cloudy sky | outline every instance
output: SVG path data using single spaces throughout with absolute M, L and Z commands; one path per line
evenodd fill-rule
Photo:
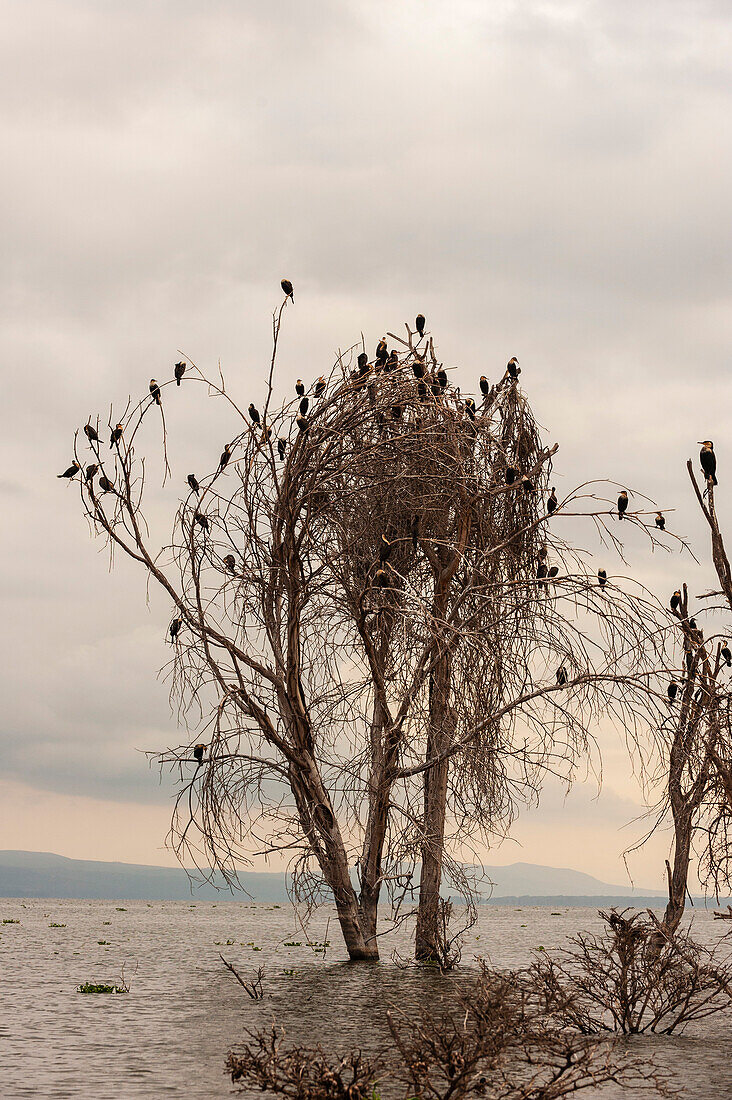
M 551 441 L 559 441 L 558 489 L 597 475 L 641 488 L 674 513 L 669 522 L 705 552 L 704 532 L 690 500 L 684 465 L 700 438 L 714 438 L 722 471 L 732 466 L 730 344 L 732 8 L 715 0 L 524 0 L 311 0 L 159 0 L 154 4 L 125 0 L 11 0 L 4 7 L 0 52 L 3 250 L 0 337 L 3 376 L 2 541 L 3 632 L 0 801 L 0 848 L 27 848 L 89 858 L 172 863 L 163 845 L 171 797 L 142 754 L 179 739 L 159 669 L 170 608 L 154 597 L 146 606 L 144 578 L 121 560 L 113 570 L 81 519 L 73 489 L 53 476 L 70 462 L 73 429 L 170 372 L 180 350 L 207 368 L 219 361 L 244 404 L 262 394 L 272 320 L 283 274 L 296 286 L 296 306 L 288 312 L 280 363 L 282 384 L 319 374 L 363 332 L 368 344 L 422 310 L 446 362 L 457 365 L 464 390 L 518 355 L 526 388 Z M 643 809 L 622 747 L 607 742 L 604 795 L 585 783 L 566 801 L 556 789 L 489 862 L 522 860 L 577 867 L 616 882 L 624 879 L 621 851 L 639 831 L 621 827 Z M 176 479 L 217 453 L 228 432 L 219 410 L 202 416 L 192 397 L 180 399 L 170 454 Z M 629 539 L 632 570 L 664 595 L 685 578 L 701 592 L 711 575 L 678 555 L 651 554 L 640 538 Z M 631 862 L 641 885 L 662 886 L 663 843 Z M 723 472 L 719 510 L 729 512 Z

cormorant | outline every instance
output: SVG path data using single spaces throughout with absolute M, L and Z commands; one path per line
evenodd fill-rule
M 381 367 L 385 363 L 388 356 L 388 350 L 385 337 L 382 337 L 378 343 L 376 348 L 375 359 L 376 363 Z
M 720 655 L 726 663 L 727 667 L 732 667 L 732 652 L 729 647 L 725 640 L 720 651 Z
M 77 460 L 73 460 L 72 465 L 67 468 L 63 473 L 56 476 L 59 478 L 64 478 L 69 479 L 73 478 L 80 469 L 80 464 Z
M 208 532 L 210 528 L 208 517 L 206 515 L 199 512 L 194 513 L 194 521 L 199 524 L 204 531 Z
M 374 586 L 383 588 L 389 585 L 389 576 L 386 570 L 379 568 L 374 575 Z
M 93 479 L 99 468 L 98 464 L 91 464 L 86 467 L 85 474 L 85 479 L 88 483 Z
M 283 438 L 278 438 L 277 443 L 277 447 L 279 456 L 281 461 L 285 461 L 286 449 L 286 442 Z
M 417 379 L 423 379 L 425 372 L 424 360 L 419 358 L 415 358 L 412 364 L 413 373 Z
M 84 427 L 84 431 L 90 443 L 99 441 L 99 437 L 97 432 L 95 428 L 88 422 Z
M 672 611 L 676 611 L 680 605 L 681 599 L 681 590 L 675 590 L 671 598 L 670 603 L 670 607 Z
M 540 560 L 537 566 L 536 577 L 540 580 L 544 580 L 547 576 L 547 567 L 545 561 Z
M 202 763 L 204 754 L 207 746 L 204 744 L 197 744 L 193 750 L 193 755 L 199 766 Z
M 253 424 L 259 426 L 261 422 L 260 414 L 258 410 L 254 404 L 250 403 L 248 407 L 248 411 Z
M 507 371 L 509 375 L 512 379 L 517 379 L 518 375 L 520 372 L 520 368 L 516 357 L 512 357 L 507 364 Z
M 114 490 L 114 485 L 112 481 L 103 474 L 99 479 L 99 485 L 100 489 L 104 492 L 110 492 Z
M 424 333 L 425 323 L 425 317 L 421 313 L 416 316 L 415 325 L 416 329 L 420 337 L 422 337 Z
M 290 297 L 294 304 L 294 299 L 293 286 L 290 280 L 286 279 L 281 279 L 281 287 L 286 296 Z
M 174 375 L 177 386 L 180 386 L 182 378 L 186 370 L 187 365 L 185 361 L 181 361 L 176 363 L 174 369 Z
M 440 396 L 442 392 L 442 388 L 440 382 L 437 378 L 433 378 L 430 386 L 433 396 Z
M 529 479 L 527 475 L 522 475 L 521 481 L 521 485 L 523 489 L 526 493 L 533 492 L 534 488 L 533 482 Z
M 547 501 L 547 511 L 548 515 L 552 515 L 556 510 L 558 506 L 558 500 L 555 491 L 555 487 L 552 487 L 550 496 Z
M 484 396 L 487 396 L 490 390 L 490 386 L 487 378 L 485 375 L 481 375 L 479 384 L 481 392 Z
M 425 382 L 419 379 L 417 387 L 417 390 L 419 398 L 422 401 L 426 400 L 428 395 L 428 390 L 427 386 Z
M 690 617 L 688 620 L 688 625 L 691 630 L 696 630 L 698 629 L 696 621 L 694 617 Z
M 447 388 L 448 382 L 448 377 L 446 371 L 442 367 L 438 369 L 436 377 L 443 392 Z
M 414 514 L 411 521 L 410 530 L 413 548 L 417 550 L 418 546 L 418 542 L 420 535 L 420 526 L 421 518 L 419 514 Z
M 358 371 L 360 375 L 364 375 L 368 370 L 368 356 L 366 352 L 360 352 L 357 358 L 357 365 Z
M 505 481 L 507 485 L 511 485 L 515 482 L 518 472 L 514 467 L 508 466 L 505 472 Z
M 110 449 L 116 445 L 120 440 L 122 436 L 123 432 L 122 425 L 118 423 L 111 433 L 110 444 Z
M 659 511 L 656 515 L 655 520 L 655 525 L 659 530 L 664 531 L 665 529 L 665 518 L 663 514 Z
M 384 364 L 384 370 L 388 372 L 398 368 L 398 355 L 396 349 L 392 349 L 387 358 Z
M 200 486 L 194 474 L 188 474 L 187 481 L 192 491 L 198 494 L 200 489 Z
M 618 495 L 617 506 L 619 518 L 621 520 L 628 506 L 628 492 L 624 490 Z
M 296 394 L 300 397 L 304 396 L 305 392 L 305 387 L 302 379 L 297 379 L 295 386 Z
M 667 693 L 669 705 L 673 703 L 677 695 L 678 691 L 678 684 L 675 680 L 671 680 L 667 688 Z
M 715 486 L 718 484 L 716 476 L 716 457 L 714 453 L 712 441 L 708 440 L 702 442 L 702 449 L 700 453 L 700 461 L 705 480 L 710 481 Z
M 309 427 L 309 419 L 304 415 L 299 413 L 296 418 L 296 422 L 299 430 L 302 434 L 307 434 Z
M 548 573 L 548 577 L 552 579 L 557 578 L 559 571 L 559 567 L 556 565 L 554 565 L 549 568 Z
M 568 680 L 568 676 L 566 668 L 562 665 L 557 669 L 556 676 L 556 681 L 558 686 L 566 686 Z
M 468 398 L 465 402 L 465 409 L 468 415 L 471 420 L 475 420 L 475 403 L 472 398 Z
M 301 400 L 299 404 L 299 410 L 302 415 L 306 415 L 308 411 L 309 407 L 309 398 L 305 396 Z
M 234 574 L 236 570 L 236 560 L 233 554 L 227 554 L 223 559 L 228 571 Z
M 607 575 L 606 570 L 602 569 L 598 569 L 597 578 L 598 576 L 598 583 L 601 588 L 604 588 L 607 582 Z
M 379 551 L 379 561 L 383 563 L 388 560 L 394 545 L 382 533 L 381 537 Z
M 228 463 L 231 456 L 231 447 L 228 443 L 224 445 L 224 449 L 220 457 L 219 467 L 219 471 L 221 471 L 225 468 Z
M 316 398 L 320 396 L 324 391 L 326 387 L 326 383 L 324 377 L 320 376 L 317 380 L 314 387 L 314 394 Z
M 171 640 L 174 640 L 177 636 L 181 628 L 183 622 L 182 618 L 175 618 L 171 623 L 169 629 Z
M 149 385 L 149 390 L 152 397 L 156 404 L 161 405 L 161 393 L 159 385 L 155 379 L 151 379 Z

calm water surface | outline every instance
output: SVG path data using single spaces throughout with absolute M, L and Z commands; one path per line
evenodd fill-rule
M 375 1052 L 384 1044 L 383 1012 L 390 1003 L 403 1008 L 439 1007 L 466 976 L 465 969 L 448 976 L 400 968 L 388 958 L 394 950 L 409 954 L 407 930 L 383 938 L 381 964 L 349 965 L 339 939 L 339 932 L 330 910 L 322 910 L 308 928 L 310 941 L 332 941 L 324 957 L 310 948 L 291 908 L 228 902 L 210 903 L 0 899 L 0 918 L 21 923 L 0 925 L 0 1097 L 10 1100 L 21 1097 L 68 1098 L 186 1097 L 195 1100 L 233 1095 L 222 1066 L 228 1050 L 236 1047 L 246 1028 L 264 1027 L 276 1020 L 295 1041 L 316 1042 L 338 1052 L 357 1047 Z M 474 965 L 479 954 L 501 968 L 527 964 L 533 948 L 558 946 L 574 931 L 599 927 L 596 910 L 484 907 L 465 944 L 464 963 Z M 695 1026 L 681 1037 L 634 1039 L 632 1048 L 673 1070 L 687 1097 L 732 1099 L 732 1020 L 721 1016 Z M 220 952 L 248 978 L 260 965 L 265 969 L 265 999 L 252 1003 L 219 961 Z M 131 993 L 123 996 L 81 995 L 75 989 L 82 982 L 119 983 L 122 968 Z M 693 918 L 696 936 L 714 943 L 729 926 L 704 913 Z M 611 1087 L 583 1096 L 632 1097 Z

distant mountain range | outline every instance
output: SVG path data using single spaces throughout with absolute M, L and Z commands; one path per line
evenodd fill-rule
M 212 876 L 212 883 L 204 882 L 198 872 L 190 872 L 190 880 L 184 869 L 71 859 L 54 854 L 19 851 L 0 851 L 0 897 L 154 900 L 228 900 L 280 903 L 287 901 L 287 875 L 283 872 L 241 872 L 240 877 L 243 889 L 230 894 L 220 876 Z M 587 874 L 566 868 L 555 868 L 525 863 L 516 863 L 503 867 L 485 866 L 485 875 L 496 884 L 490 897 L 487 882 L 483 888 L 487 904 L 560 904 L 591 905 L 629 904 L 641 905 L 656 904 L 666 896 L 661 892 L 607 884 Z

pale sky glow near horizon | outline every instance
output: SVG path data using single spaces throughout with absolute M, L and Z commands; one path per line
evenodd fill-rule
M 47 851 L 80 858 L 174 864 L 164 848 L 172 793 L 143 754 L 183 740 L 158 671 L 168 660 L 169 607 L 130 563 L 118 557 L 112 570 L 102 544 L 91 539 L 73 488 L 55 478 L 71 461 L 73 430 L 170 374 L 180 352 L 209 370 L 220 364 L 242 406 L 262 398 L 270 355 L 271 319 L 285 275 L 296 287 L 282 330 L 278 390 L 289 393 L 295 377 L 315 378 L 364 333 L 368 348 L 421 311 L 464 392 L 474 391 L 483 372 L 495 381 L 513 354 L 547 441 L 561 443 L 555 462 L 557 492 L 594 477 L 629 485 L 656 500 L 699 557 L 652 550 L 636 531 L 628 535 L 626 567 L 587 532 L 584 542 L 612 574 L 629 573 L 665 599 L 685 579 L 694 595 L 715 586 L 705 533 L 684 470 L 700 439 L 713 438 L 719 464 L 718 509 L 732 541 L 731 194 L 732 184 L 732 7 L 716 0 L 455 2 L 161 0 L 157 3 L 29 0 L 5 5 L 0 60 L 4 263 L 0 269 L 0 360 L 3 365 L 2 543 L 3 636 L 0 801 L 0 847 Z M 521 816 L 509 841 L 485 854 L 487 863 L 531 862 L 580 869 L 612 883 L 628 882 L 621 852 L 644 830 L 642 794 L 622 743 L 602 731 L 603 792 L 581 774 L 570 796 L 551 783 L 541 807 Z M 208 468 L 230 432 L 223 409 L 203 407 L 184 386 L 166 401 L 173 481 L 183 489 L 188 470 Z M 635 883 L 661 890 L 668 841 L 662 837 L 629 861 Z M 154 488 L 151 519 L 164 531 L 176 501 Z

